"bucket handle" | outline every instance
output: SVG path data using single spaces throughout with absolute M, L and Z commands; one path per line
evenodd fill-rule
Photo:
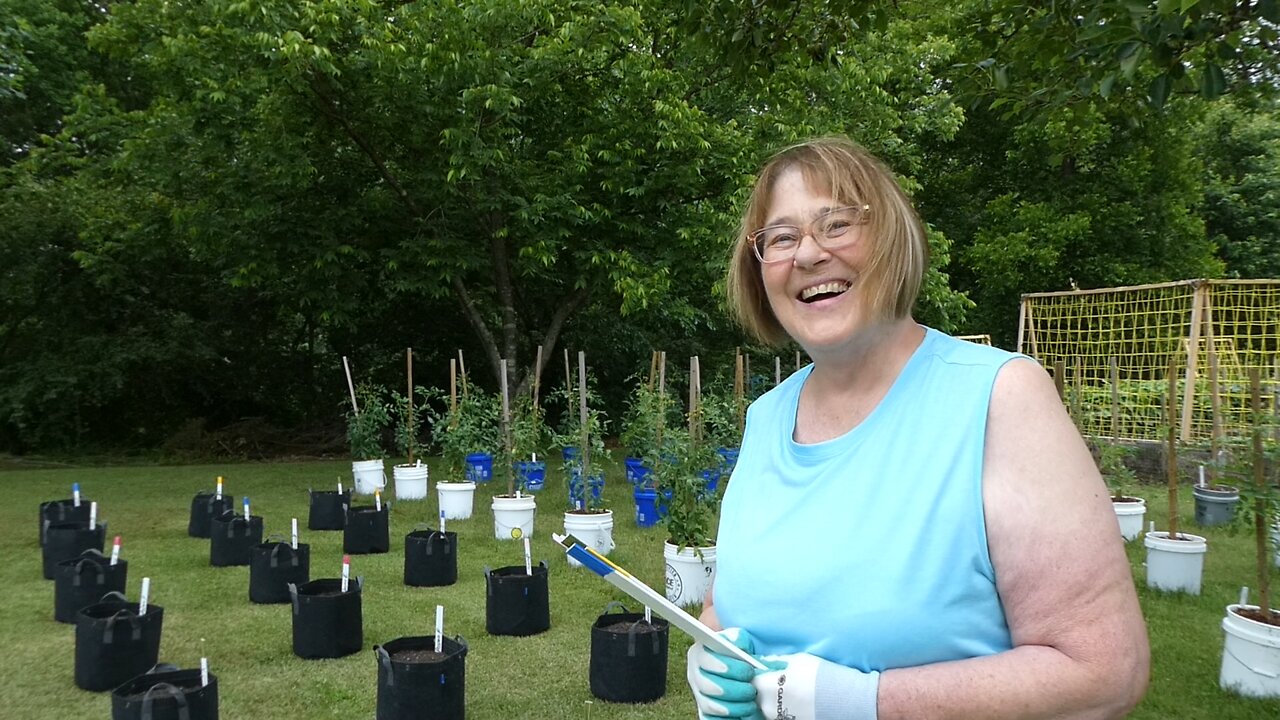
M 1275 679 L 1280 676 L 1280 669 L 1276 670 L 1270 670 L 1265 668 L 1252 666 L 1234 653 L 1233 653 L 1229 647 L 1224 647 L 1224 651 L 1244 667 L 1254 673 L 1271 679 Z
M 381 645 L 375 645 L 374 648 L 379 663 L 386 671 L 386 685 L 390 687 L 394 686 L 394 674 L 389 654 Z
M 114 639 L 114 625 L 122 618 L 128 620 L 131 626 L 131 640 L 135 642 L 141 640 L 141 628 L 140 617 L 131 613 L 127 608 L 122 608 L 106 619 L 106 624 L 103 635 L 103 644 L 108 645 L 112 644 Z
M 170 683 L 163 682 L 152 685 L 143 695 L 141 707 L 141 720 L 153 720 L 153 705 L 157 695 L 162 692 L 176 701 L 179 720 L 189 720 L 190 716 L 187 700 L 182 690 Z

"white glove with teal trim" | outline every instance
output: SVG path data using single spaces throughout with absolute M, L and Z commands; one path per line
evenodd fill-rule
M 686 677 L 695 698 L 700 719 L 717 718 L 760 719 L 755 688 L 752 683 L 757 670 L 749 664 L 736 658 L 718 653 L 698 643 L 694 643 L 687 652 Z M 727 628 L 720 633 L 735 645 L 750 654 L 754 652 L 754 644 L 749 634 L 739 628 Z
M 770 669 L 757 671 L 751 682 L 756 692 L 756 703 L 765 720 L 876 720 L 879 672 L 867 673 L 828 661 L 811 654 L 801 653 L 779 656 L 765 656 L 758 658 Z

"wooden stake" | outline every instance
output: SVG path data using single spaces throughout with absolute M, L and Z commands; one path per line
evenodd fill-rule
M 1254 367 L 1249 370 L 1253 414 L 1252 423 L 1252 460 L 1253 480 L 1256 491 L 1254 519 L 1257 578 L 1259 595 L 1259 609 L 1268 614 L 1271 608 L 1270 587 L 1270 554 L 1267 541 L 1268 531 L 1267 485 L 1265 475 L 1265 458 L 1263 444 L 1261 385 L 1261 373 L 1259 368 Z
M 501 422 L 501 428 L 504 446 L 504 467 L 508 481 L 508 496 L 515 497 L 514 475 L 512 464 L 512 441 L 510 431 L 510 411 L 508 395 L 508 377 L 507 360 L 503 357 L 500 361 Z
M 468 393 L 467 373 L 465 369 L 465 364 L 462 349 L 459 348 L 458 353 L 458 364 L 461 381 L 461 387 L 462 395 L 465 399 Z
M 1059 360 L 1054 363 L 1054 375 L 1053 379 L 1057 393 L 1061 401 L 1065 403 L 1065 361 Z
M 452 416 L 456 413 L 457 405 L 458 389 L 457 364 L 455 359 L 450 359 L 450 412 Z
M 1211 461 L 1209 468 L 1210 487 L 1216 486 L 1218 482 L 1218 461 L 1221 448 L 1221 441 L 1222 429 L 1219 367 L 1217 355 L 1213 350 L 1212 330 L 1206 341 L 1210 342 L 1208 357 L 1210 380 L 1211 419 L 1210 456 Z
M 408 387 L 407 406 L 408 410 L 406 419 L 408 438 L 407 442 L 408 446 L 408 463 L 412 465 L 414 461 L 413 420 L 413 372 L 412 349 L 407 347 L 406 354 L 406 358 L 408 382 Z
M 346 378 L 348 383 L 351 400 L 354 414 L 358 417 L 359 411 L 353 384 L 352 375 L 349 366 L 347 356 L 343 356 L 344 369 L 346 374 Z
M 1171 355 L 1167 372 L 1168 385 L 1167 400 L 1167 419 L 1168 423 L 1167 444 L 1167 476 L 1169 519 L 1169 539 L 1174 540 L 1180 539 L 1178 528 L 1178 475 L 1176 442 L 1177 444 L 1177 411 L 1178 407 L 1177 392 L 1177 358 Z
M 567 408 L 570 412 L 574 404 L 574 391 L 572 374 L 570 368 L 569 352 L 567 348 L 564 348 L 563 352 L 566 382 L 567 396 Z
M 1109 358 L 1109 377 L 1111 400 L 1111 434 L 1113 441 L 1118 441 L 1119 437 L 1119 416 L 1120 412 L 1119 395 L 1119 382 L 1118 359 L 1113 356 Z
M 801 355 L 799 350 L 795 350 L 795 371 L 798 372 L 801 368 Z
M 1082 375 L 1083 375 L 1081 358 L 1078 355 L 1074 360 L 1072 384 L 1073 388 L 1072 407 L 1072 416 L 1078 428 L 1082 425 L 1082 404 L 1081 395 L 1083 391 L 1083 384 Z
M 656 437 L 656 444 L 659 454 L 661 454 L 662 442 L 662 437 L 665 421 L 665 377 L 666 355 L 665 351 L 660 351 L 659 358 L 658 391 L 659 407 Z
M 534 411 L 536 414 L 539 403 L 540 389 L 540 375 L 542 363 L 543 347 L 541 344 L 537 346 L 535 363 L 534 368 L 533 393 L 532 397 Z
M 781 380 L 780 359 L 776 354 L 774 358 L 775 362 L 775 387 L 780 384 Z
M 586 381 L 585 374 L 585 351 L 578 351 L 578 391 L 582 449 L 581 451 L 584 494 L 583 498 L 584 508 L 588 501 L 590 469 L 590 456 Z
M 648 390 L 652 391 L 656 382 L 658 358 L 659 354 L 657 350 L 651 350 L 651 360 L 647 383 Z

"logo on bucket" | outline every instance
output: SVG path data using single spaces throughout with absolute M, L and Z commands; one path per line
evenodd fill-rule
M 518 526 L 511 528 L 510 534 L 513 539 L 519 539 L 523 536 L 522 528 Z
M 675 568 L 669 562 L 665 566 L 665 585 L 668 599 L 678 599 L 683 593 L 683 583 L 681 578 Z

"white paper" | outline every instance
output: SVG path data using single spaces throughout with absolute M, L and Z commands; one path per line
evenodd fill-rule
M 208 672 L 208 665 L 207 658 L 201 657 L 201 686 L 207 686 L 209 681 Z
M 292 518 L 292 549 L 297 550 L 298 548 L 298 522 L 297 518 Z
M 142 580 L 138 614 L 140 616 L 145 615 L 148 606 L 150 587 L 150 578 L 145 576 Z
M 434 647 L 436 653 L 443 653 L 443 621 L 444 609 L 442 605 L 436 605 L 436 612 L 435 634 Z
M 526 571 L 527 575 L 532 575 L 531 554 L 529 538 L 526 535 L 523 539 L 524 547 L 524 555 Z
M 90 506 L 89 525 L 90 530 L 96 529 L 97 513 L 97 502 L 93 501 Z

